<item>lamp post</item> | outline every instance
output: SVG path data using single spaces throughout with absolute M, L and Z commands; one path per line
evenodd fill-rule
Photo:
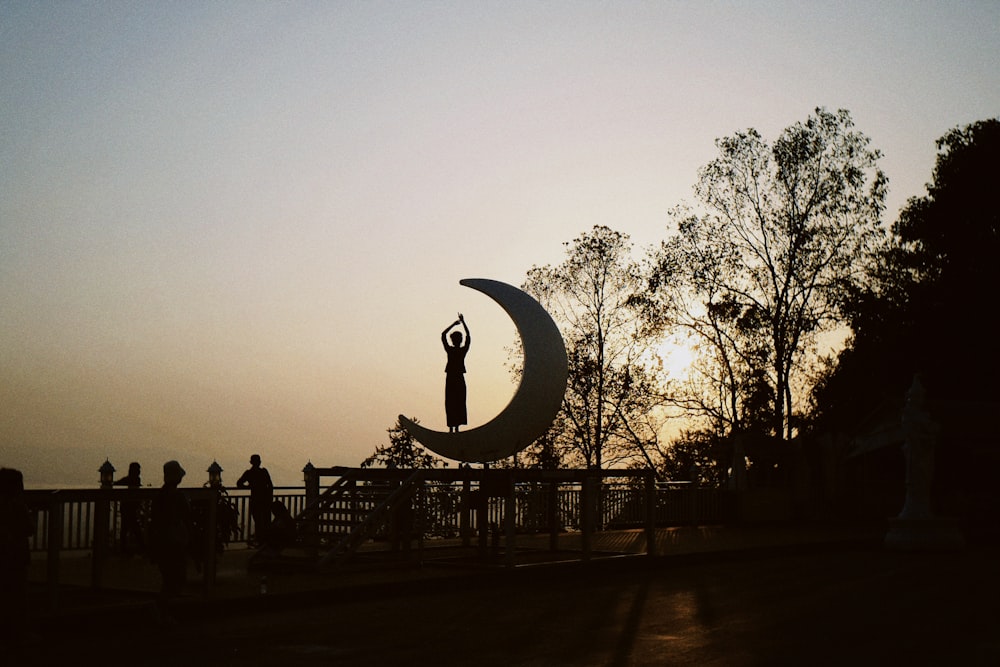
M 104 565 L 108 550 L 111 537 L 110 494 L 102 494 L 96 501 L 94 507 L 93 545 L 91 568 L 91 585 L 95 588 L 101 588 Z M 100 477 L 100 488 L 105 491 L 113 488 L 115 468 L 107 458 L 98 470 Z
M 305 491 L 305 499 L 306 507 L 312 507 L 319 497 L 319 475 L 314 465 L 308 460 L 302 471 L 304 479 Z M 307 545 L 307 553 L 312 557 L 318 556 L 318 522 L 313 518 L 309 518 L 302 527 L 304 540 Z
M 222 488 L 222 483 L 221 474 L 223 470 L 217 462 L 213 460 L 213 463 L 208 467 L 207 471 L 209 475 L 208 485 L 212 488 Z
M 105 489 L 112 488 L 114 480 L 113 478 L 115 469 L 108 459 L 105 461 L 98 470 L 100 477 L 100 488 Z
M 318 486 L 319 479 L 315 468 L 310 459 L 304 467 L 302 471 L 304 480 L 306 499 L 306 504 L 309 504 L 318 497 Z

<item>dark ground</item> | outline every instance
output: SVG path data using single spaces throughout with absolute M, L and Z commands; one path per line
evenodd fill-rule
M 682 558 L 633 558 L 418 581 L 389 590 L 343 591 L 294 601 L 277 598 L 209 607 L 192 605 L 175 625 L 159 622 L 150 608 L 87 627 L 71 623 L 39 630 L 20 656 L 3 664 L 58 665 L 113 663 L 135 665 L 474 665 L 478 667 L 633 665 L 1000 665 L 1000 549 L 992 547 L 945 553 L 904 553 L 888 551 L 877 545 L 843 545 L 742 553 L 700 554 Z

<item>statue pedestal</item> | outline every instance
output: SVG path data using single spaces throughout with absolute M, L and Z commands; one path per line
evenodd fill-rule
M 933 457 L 936 438 L 941 426 L 932 420 L 925 404 L 925 392 L 919 374 L 915 374 L 907 396 L 901 419 L 901 431 L 904 441 L 903 447 L 906 459 L 906 496 L 903 509 L 898 517 L 889 519 L 889 530 L 883 543 L 888 549 L 913 551 L 956 550 L 964 548 L 966 542 L 956 519 L 934 517 L 930 511 L 931 488 L 933 476 Z
M 957 519 L 929 517 L 925 518 L 909 518 L 897 517 L 889 519 L 889 529 L 884 541 L 885 548 L 904 551 L 934 551 L 959 550 L 965 548 L 965 540 Z

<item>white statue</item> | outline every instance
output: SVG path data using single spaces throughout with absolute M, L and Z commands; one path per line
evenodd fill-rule
M 904 441 L 903 447 L 906 460 L 906 497 L 903 509 L 899 517 L 906 519 L 915 519 L 930 518 L 930 495 L 934 461 L 934 447 L 940 426 L 931 419 L 925 405 L 926 393 L 918 373 L 909 388 L 901 419 L 901 428 Z

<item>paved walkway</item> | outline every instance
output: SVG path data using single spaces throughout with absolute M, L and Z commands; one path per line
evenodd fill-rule
M 259 593 L 259 576 L 237 566 L 246 549 L 225 553 L 217 587 L 209 599 L 192 595 L 178 608 L 177 623 L 163 623 L 148 607 L 128 606 L 128 613 L 72 614 L 49 618 L 11 664 L 52 665 L 117 660 L 136 665 L 240 665 L 373 665 L 511 667 L 562 667 L 674 665 L 764 666 L 777 665 L 1000 665 L 1000 572 L 998 547 L 973 546 L 961 551 L 938 553 L 897 552 L 882 548 L 880 527 L 788 525 L 686 528 L 658 532 L 658 542 L 668 548 L 659 557 L 598 557 L 586 563 L 574 562 L 522 567 L 464 567 L 427 560 L 423 567 L 399 568 L 353 566 L 329 575 L 273 573 L 266 596 Z M 639 534 L 629 531 L 601 536 L 608 543 L 637 545 Z
M 233 545 L 219 556 L 215 583 L 207 594 L 195 569 L 189 566 L 189 581 L 183 605 L 196 613 L 213 608 L 247 609 L 257 605 L 293 604 L 342 595 L 374 594 L 380 590 L 394 591 L 443 579 L 482 577 L 512 565 L 503 552 L 482 554 L 477 549 L 461 548 L 459 540 L 427 540 L 422 551 L 412 546 L 409 561 L 390 560 L 382 544 L 365 544 L 359 556 L 345 566 L 323 573 L 305 572 L 287 568 L 250 568 L 249 563 L 256 551 L 241 544 Z M 67 552 L 60 561 L 59 578 L 60 586 L 53 600 L 52 590 L 45 587 L 45 554 L 37 554 L 32 566 L 30 616 L 40 622 L 64 622 L 87 625 L 103 617 L 125 617 L 150 606 L 160 585 L 159 573 L 145 557 L 112 555 L 103 570 L 100 591 L 90 587 L 92 562 L 88 552 Z M 855 543 L 877 544 L 883 534 L 882 526 L 808 523 L 784 523 L 740 526 L 695 526 L 658 529 L 655 560 L 694 558 L 760 550 L 820 548 L 825 545 Z M 582 562 L 582 534 L 561 533 L 557 551 L 550 550 L 549 535 L 517 536 L 515 570 L 535 566 L 569 567 Z M 646 558 L 646 537 L 642 529 L 597 532 L 592 539 L 590 563 L 626 557 Z

